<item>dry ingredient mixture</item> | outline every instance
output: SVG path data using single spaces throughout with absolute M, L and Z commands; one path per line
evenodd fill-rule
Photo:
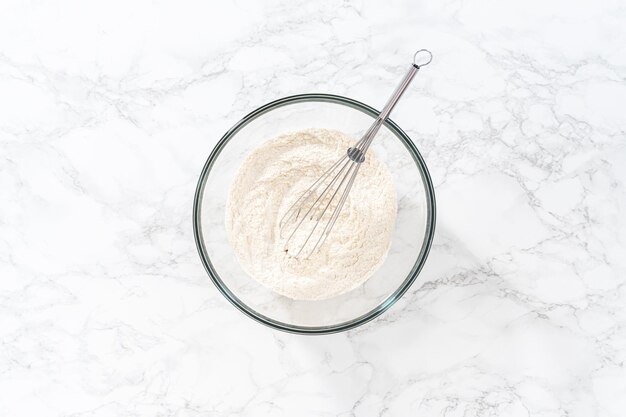
M 356 288 L 369 278 L 383 262 L 387 255 L 395 222 L 397 206 L 396 194 L 391 174 L 370 149 L 361 168 L 343 209 L 328 238 L 318 251 L 305 259 L 290 257 L 284 250 L 285 239 L 280 237 L 278 224 L 283 215 L 298 197 L 356 141 L 338 131 L 322 129 L 308 129 L 278 136 L 251 152 L 240 167 L 231 187 L 226 210 L 226 228 L 230 242 L 243 269 L 261 284 L 289 298 L 301 300 L 319 300 L 334 297 Z

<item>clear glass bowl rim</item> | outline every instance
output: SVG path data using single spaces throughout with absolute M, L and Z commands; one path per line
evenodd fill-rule
M 315 93 L 288 96 L 268 103 L 247 114 L 222 136 L 211 152 L 201 172 L 195 192 L 193 207 L 193 229 L 196 246 L 205 269 L 216 287 L 228 301 L 247 316 L 269 327 L 283 331 L 299 334 L 329 334 L 353 329 L 374 319 L 390 308 L 411 286 L 419 274 L 425 262 L 431 247 L 434 236 L 436 219 L 436 207 L 434 189 L 430 175 L 423 158 L 410 138 L 399 126 L 388 118 L 383 124 L 401 140 L 415 161 L 421 176 L 425 191 L 426 211 L 427 216 L 424 240 L 419 254 L 413 267 L 401 285 L 382 302 L 368 312 L 349 321 L 327 326 L 300 326 L 278 321 L 257 312 L 239 299 L 220 278 L 209 257 L 202 238 L 201 213 L 202 201 L 205 185 L 214 163 L 228 142 L 247 124 L 268 112 L 287 105 L 303 102 L 326 102 L 340 104 L 360 111 L 374 118 L 379 114 L 377 110 L 361 102 L 343 96 L 328 94 Z

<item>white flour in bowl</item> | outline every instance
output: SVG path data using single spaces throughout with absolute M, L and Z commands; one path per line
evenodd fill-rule
M 226 212 L 226 228 L 229 240 L 243 269 L 261 284 L 289 298 L 303 300 L 321 300 L 342 294 L 359 286 L 375 272 L 385 259 L 389 248 L 397 211 L 397 199 L 392 177 L 384 164 L 377 159 L 372 151 L 368 152 L 345 204 L 328 238 L 318 251 L 306 259 L 291 258 L 285 251 L 285 239 L 280 237 L 278 223 L 290 206 L 319 176 L 342 156 L 355 140 L 338 131 L 322 129 L 309 129 L 282 135 L 267 142 L 255 150 L 245 159 L 231 186 Z

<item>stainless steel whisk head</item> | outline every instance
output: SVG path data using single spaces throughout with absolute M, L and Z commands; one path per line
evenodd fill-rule
M 284 250 L 288 255 L 297 258 L 307 258 L 323 245 L 330 234 L 345 204 L 361 165 L 365 160 L 366 153 L 374 138 L 394 107 L 421 67 L 431 63 L 432 55 L 429 50 L 421 49 L 416 52 L 411 67 L 378 116 L 359 141 L 349 148 L 344 155 L 321 175 L 295 202 L 284 214 L 279 223 L 280 237 L 286 238 Z

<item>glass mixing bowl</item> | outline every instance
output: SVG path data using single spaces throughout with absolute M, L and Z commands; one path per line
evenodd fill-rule
M 321 334 L 347 330 L 358 326 L 380 315 L 394 304 L 407 290 L 416 279 L 428 255 L 435 229 L 435 200 L 433 187 L 426 165 L 411 139 L 391 120 L 386 120 L 370 148 L 388 167 L 394 179 L 398 200 L 398 212 L 390 249 L 385 262 L 363 285 L 347 293 L 330 299 L 318 301 L 292 300 L 276 293 L 258 283 L 241 268 L 227 239 L 224 218 L 230 185 L 245 157 L 255 148 L 280 134 L 301 129 L 316 128 L 336 129 L 354 137 L 356 142 L 379 114 L 371 107 L 346 97 L 323 94 L 305 94 L 280 99 L 260 107 L 242 119 L 221 138 L 209 156 L 200 176 L 195 196 L 193 212 L 194 235 L 201 259 L 210 277 L 221 293 L 236 307 L 250 317 L 268 326 L 285 331 L 307 334 Z M 372 190 L 373 199 L 377 190 Z

